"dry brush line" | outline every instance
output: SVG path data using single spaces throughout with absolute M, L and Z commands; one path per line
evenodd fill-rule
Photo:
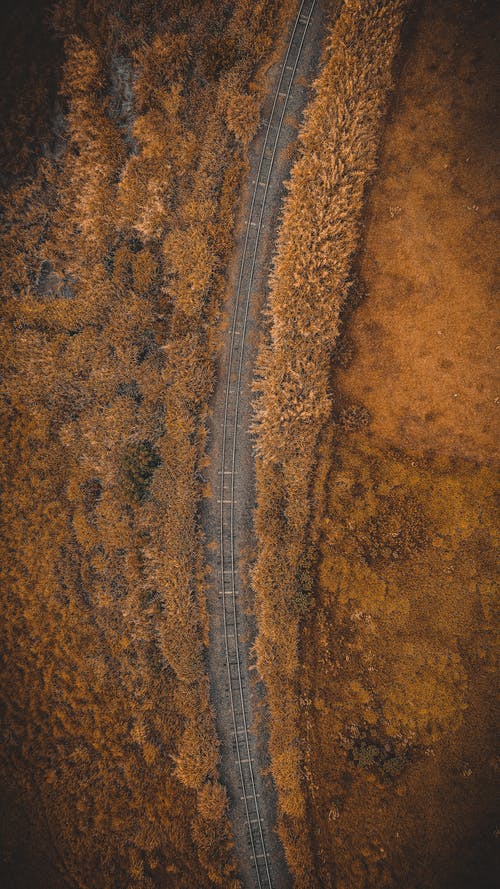
M 299 157 L 294 166 L 285 203 L 271 283 L 268 340 L 259 351 L 256 388 L 257 514 L 258 557 L 253 575 L 259 626 L 256 648 L 259 670 L 266 684 L 270 713 L 270 750 L 279 803 L 279 829 L 293 873 L 300 887 L 315 886 L 311 846 L 307 832 L 299 716 L 298 682 L 300 621 L 310 605 L 314 565 L 314 523 L 319 506 L 313 494 L 318 441 L 331 411 L 329 384 L 331 354 L 339 331 L 339 313 L 349 290 L 352 261 L 359 241 L 365 188 L 375 170 L 380 135 L 392 80 L 392 70 L 407 0 L 353 0 L 346 2 L 326 42 L 322 71 L 315 84 L 315 97 L 308 110 L 299 143 Z

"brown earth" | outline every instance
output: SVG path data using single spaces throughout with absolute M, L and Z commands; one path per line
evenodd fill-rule
M 310 810 L 322 883 L 341 889 L 439 889 L 494 886 L 495 843 L 495 656 L 495 434 L 496 430 L 494 264 L 494 25 L 492 4 L 463 1 L 422 4 L 406 44 L 403 68 L 386 134 L 379 175 L 370 197 L 360 275 L 366 285 L 366 298 L 347 322 L 335 378 L 336 420 L 324 442 L 322 462 L 330 465 L 329 506 L 324 523 L 317 603 L 303 633 L 303 725 Z
M 498 229 L 498 203 L 495 192 L 498 133 L 495 103 L 495 33 L 487 3 L 447 2 L 425 6 L 404 72 L 387 134 L 378 181 L 371 198 L 361 270 L 370 296 L 359 309 L 351 332 L 358 357 L 351 368 L 339 374 L 339 384 L 352 398 L 363 401 L 373 416 L 372 432 L 396 446 L 420 453 L 429 448 L 445 453 L 481 459 L 491 456 L 499 430 L 495 371 L 500 348 L 495 290 L 495 246 Z

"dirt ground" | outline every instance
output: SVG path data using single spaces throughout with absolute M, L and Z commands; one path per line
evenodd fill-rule
M 346 322 L 342 364 L 335 372 L 338 412 L 323 457 L 331 462 L 328 514 L 324 523 L 318 604 L 304 637 L 304 733 L 310 753 L 305 764 L 322 884 L 340 889 L 469 889 L 493 886 L 496 848 L 495 789 L 498 761 L 495 755 L 495 509 L 497 406 L 494 359 L 499 353 L 494 300 L 495 187 L 494 38 L 493 3 L 451 2 L 423 3 L 407 39 L 401 78 L 385 136 L 380 172 L 370 197 L 360 269 L 367 296 Z
M 371 197 L 362 266 L 369 297 L 359 309 L 351 331 L 358 356 L 349 369 L 339 375 L 339 383 L 353 399 L 361 400 L 373 415 L 372 432 L 396 446 L 419 453 L 427 449 L 483 460 L 491 456 L 499 433 L 496 379 L 500 352 L 495 286 L 495 249 L 498 230 L 498 203 L 495 186 L 498 168 L 498 105 L 495 101 L 495 29 L 491 23 L 493 4 L 460 1 L 427 4 L 420 20 L 387 131 L 379 177 Z

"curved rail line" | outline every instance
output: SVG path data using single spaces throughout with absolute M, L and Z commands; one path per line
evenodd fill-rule
M 235 478 L 237 466 L 237 436 L 245 339 L 251 295 L 267 198 L 281 131 L 298 64 L 311 18 L 316 4 L 316 0 L 301 0 L 281 70 L 268 122 L 253 191 L 246 228 L 232 318 L 225 394 L 220 473 L 220 592 L 223 616 L 224 640 L 231 711 L 236 750 L 237 767 L 242 789 L 242 798 L 249 836 L 249 843 L 258 889 L 272 889 L 271 868 L 259 804 L 249 731 L 250 717 L 245 700 L 238 635 L 237 578 L 235 551 Z M 256 231 L 251 250 L 251 230 L 255 226 Z M 229 430 L 229 416 L 232 415 L 232 435 Z M 229 492 L 226 486 L 226 475 L 230 478 Z M 236 381 L 233 387 L 234 366 L 236 364 Z M 243 288 L 243 281 L 247 270 L 248 278 Z M 238 322 L 241 311 L 243 316 L 238 330 Z M 239 336 L 239 358 L 236 342 Z M 250 256 L 250 267 L 246 269 L 247 261 Z M 226 604 L 232 600 L 232 608 Z

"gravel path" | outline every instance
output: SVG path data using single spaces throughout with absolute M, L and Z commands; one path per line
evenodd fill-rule
M 290 147 L 296 139 L 296 127 L 308 98 L 304 84 L 311 84 L 318 61 L 324 16 L 319 0 L 304 0 L 298 4 L 296 21 L 292 22 L 283 59 L 269 71 L 269 93 L 263 109 L 262 125 L 250 149 L 250 171 L 242 201 L 235 252 L 230 273 L 217 383 L 210 426 L 210 482 L 212 494 L 204 503 L 202 514 L 212 581 L 208 593 L 210 624 L 209 669 L 221 748 L 222 776 L 228 793 L 240 879 L 244 888 L 284 889 L 292 884 L 276 830 L 276 801 L 273 782 L 265 772 L 269 765 L 266 753 L 265 716 L 261 689 L 252 666 L 251 650 L 255 634 L 252 593 L 248 580 L 248 558 L 253 546 L 252 524 L 255 495 L 254 461 L 250 431 L 253 369 L 271 259 L 283 194 L 283 184 L 290 167 Z

